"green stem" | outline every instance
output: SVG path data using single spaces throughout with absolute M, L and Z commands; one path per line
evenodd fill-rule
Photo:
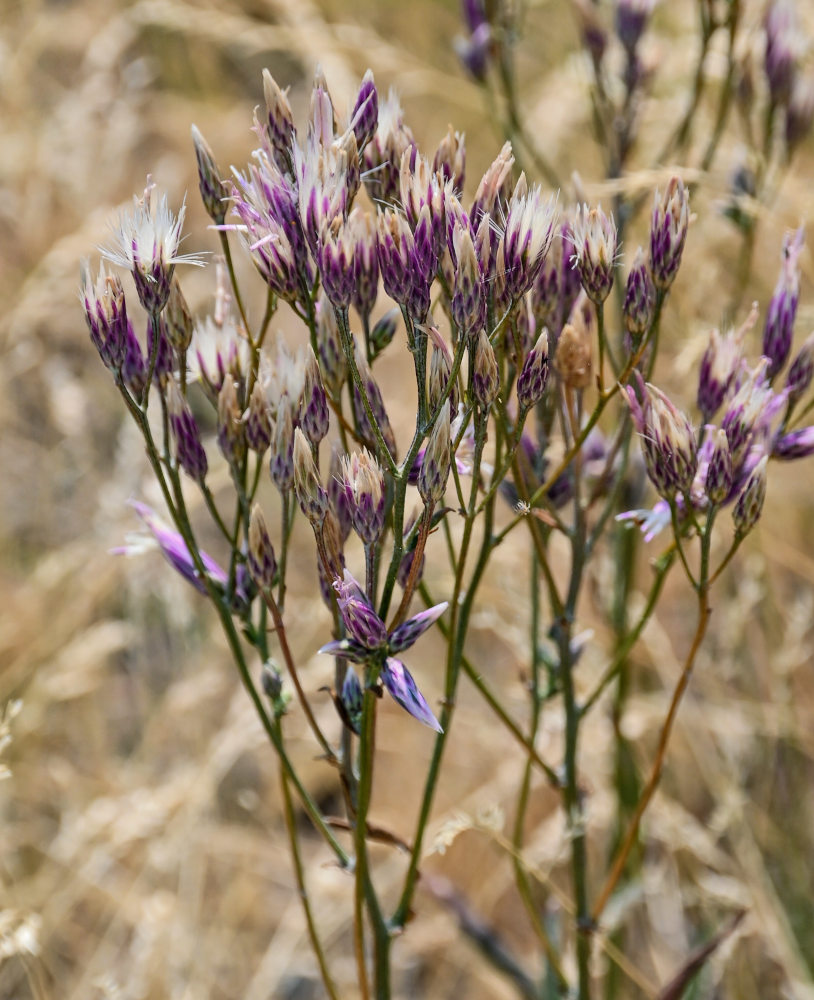
M 295 876 L 311 943 L 320 971 L 323 984 L 330 1000 L 339 1000 L 339 996 L 330 973 L 311 907 L 299 845 L 296 823 L 288 777 L 282 763 L 280 763 L 280 782 L 283 795 L 285 820 L 290 846 Z

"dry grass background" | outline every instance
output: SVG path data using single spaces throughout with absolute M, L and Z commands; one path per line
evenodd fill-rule
M 312 68 L 321 61 L 340 108 L 369 64 L 381 89 L 396 85 L 420 144 L 433 148 L 451 120 L 467 133 L 469 190 L 499 145 L 475 88 L 460 76 L 448 43 L 459 27 L 455 0 L 187 0 L 5 0 L 0 35 L 0 425 L 0 704 L 22 698 L 3 759 L 13 772 L 0 788 L 0 998 L 306 1000 L 320 995 L 288 860 L 274 762 L 203 603 L 154 556 L 125 561 L 107 554 L 134 525 L 127 498 L 154 497 L 141 447 L 88 340 L 76 297 L 79 258 L 105 239 L 107 222 L 151 172 L 176 203 L 189 190 L 189 246 L 215 248 L 198 203 L 188 124 L 197 122 L 224 164 L 245 162 L 251 148 L 250 109 L 261 100 L 260 69 L 268 65 L 302 114 Z M 716 592 L 714 620 L 669 754 L 666 777 L 647 818 L 642 876 L 616 904 L 612 918 L 630 927 L 620 997 L 651 997 L 693 946 L 744 907 L 748 917 L 708 965 L 696 997 L 814 997 L 814 727 L 812 466 L 775 470 L 764 521 Z M 424 869 L 452 883 L 533 969 L 535 955 L 501 843 L 519 781 L 521 757 L 465 683 L 432 827 L 457 838 Z M 533 10 L 520 73 L 531 125 L 565 176 L 576 166 L 592 199 L 608 192 L 591 182 L 599 163 L 586 140 L 585 75 L 565 2 L 540 0 Z M 718 213 L 736 146 L 729 141 L 693 203 L 698 216 L 664 326 L 675 365 L 663 377 L 688 404 L 694 395 L 692 365 L 727 302 L 737 250 L 734 232 Z M 461 938 L 449 911 L 420 890 L 416 920 L 396 947 L 397 983 L 402 997 L 512 997 L 512 991 Z M 526 715 L 520 664 L 525 640 L 520 548 L 499 551 L 473 627 L 471 653 L 520 719 Z M 676 582 L 633 657 L 639 672 L 624 727 L 646 767 L 687 637 L 688 595 Z M 410 836 L 430 742 L 428 733 L 386 706 L 372 819 Z M 693 3 L 663 4 L 649 46 L 661 70 L 644 118 L 655 148 L 684 102 L 693 49 Z M 334 867 L 302 821 L 311 888 L 342 994 L 352 998 L 354 970 L 348 924 L 350 880 Z M 782 231 L 813 214 L 810 145 L 762 220 L 751 296 L 766 302 L 774 281 Z M 612 734 L 607 706 L 600 708 L 583 741 L 593 870 L 601 870 L 613 817 Z M 563 823 L 550 791 L 535 784 L 527 851 L 552 916 L 567 906 Z M 311 691 L 328 678 L 315 650 L 312 554 L 303 532 L 289 606 L 293 639 Z M 293 754 L 326 805 L 334 790 L 295 711 L 286 723 Z M 600 564 L 592 576 L 593 604 L 583 614 L 599 640 L 579 670 L 586 688 L 602 667 L 601 615 L 609 566 Z M 439 647 L 427 639 L 412 662 L 430 698 L 440 691 Z M 212 270 L 181 276 L 194 309 L 209 307 Z M 814 327 L 812 257 L 807 252 L 798 336 Z M 380 883 L 396 887 L 403 865 L 397 853 L 375 850 Z M 554 708 L 544 717 L 543 754 L 557 759 L 562 722 Z M 397 363 L 390 362 L 391 386 L 398 392 Z

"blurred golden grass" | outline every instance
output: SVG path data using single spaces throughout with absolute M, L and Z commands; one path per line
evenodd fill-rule
M 448 42 L 458 28 L 455 0 L 348 4 L 335 0 L 136 1 L 30 0 L 6 6 L 0 45 L 0 288 L 3 298 L 0 434 L 0 701 L 24 699 L 4 759 L 14 773 L 0 788 L 3 891 L 0 903 L 0 998 L 95 998 L 305 998 L 320 995 L 288 859 L 273 758 L 202 604 L 154 555 L 127 561 L 107 554 L 134 525 L 127 498 L 154 498 L 138 438 L 124 421 L 106 373 L 91 349 L 76 300 L 78 260 L 106 239 L 106 224 L 150 171 L 177 203 L 189 191 L 189 246 L 215 246 L 198 203 L 188 125 L 196 121 L 225 165 L 248 158 L 251 107 L 261 100 L 260 69 L 268 65 L 303 114 L 312 68 L 321 62 L 338 105 L 345 107 L 364 68 L 371 64 L 381 90 L 396 85 L 420 144 L 433 147 L 450 121 L 467 132 L 470 188 L 499 145 L 475 87 L 460 76 Z M 693 945 L 742 907 L 748 918 L 711 961 L 698 997 L 814 997 L 814 820 L 812 471 L 805 466 L 774 471 L 765 521 L 716 592 L 713 622 L 670 750 L 663 786 L 648 815 L 642 877 L 614 902 L 607 930 L 626 923 L 628 957 L 619 996 L 653 996 Z M 523 758 L 465 684 L 432 826 L 451 840 L 445 853 L 428 856 L 424 870 L 449 882 L 533 969 L 536 948 L 512 885 L 510 859 L 484 817 L 510 816 Z M 608 199 L 611 187 L 594 183 L 599 160 L 587 140 L 586 76 L 564 2 L 533 4 L 520 75 L 531 127 L 561 170 L 577 168 L 588 197 Z M 692 403 L 692 364 L 727 303 L 736 248 L 734 232 L 718 215 L 734 152 L 731 141 L 693 200 L 697 218 L 664 331 L 676 363 L 664 380 Z M 418 915 L 396 947 L 397 978 L 403 997 L 510 997 L 514 993 L 461 939 L 450 910 L 434 901 L 431 878 L 417 899 Z M 521 665 L 525 638 L 520 548 L 509 544 L 497 556 L 472 630 L 471 655 L 520 720 L 526 711 Z M 648 764 L 686 640 L 687 594 L 676 581 L 633 657 L 640 673 L 623 722 L 642 768 Z M 429 745 L 427 734 L 385 704 L 372 819 L 409 838 Z M 660 74 L 643 126 L 655 150 L 684 102 L 694 43 L 692 2 L 663 4 L 649 48 Z M 351 881 L 333 867 L 302 821 L 311 892 L 342 996 L 353 996 L 354 969 L 348 919 Z M 593 872 L 600 872 L 609 848 L 615 809 L 610 711 L 602 707 L 582 743 Z M 564 825 L 552 792 L 535 784 L 527 834 L 527 857 L 549 914 L 567 907 Z M 782 230 L 812 216 L 811 146 L 762 218 L 751 297 L 766 301 L 775 277 Z M 328 678 L 315 650 L 312 551 L 303 531 L 288 605 L 294 645 L 310 692 Z M 285 726 L 307 784 L 328 804 L 335 790 L 295 710 Z M 602 617 L 609 567 L 599 562 L 592 581 L 595 606 L 582 609 L 599 640 L 579 669 L 586 690 L 602 668 Z M 427 636 L 413 663 L 432 699 L 440 692 L 439 645 Z M 396 850 L 373 849 L 378 881 L 395 891 L 404 865 Z M 213 281 L 210 271 L 181 276 L 194 309 L 207 308 Z M 813 258 L 806 253 L 799 335 L 814 326 Z M 541 754 L 558 760 L 562 722 L 553 708 L 544 718 Z M 623 182 L 647 191 L 657 179 L 644 169 Z M 317 698 L 319 716 L 328 720 L 333 708 Z M 761 5 L 750 3 L 746 13 L 756 25 Z M 596 960 L 607 967 L 611 943 Z

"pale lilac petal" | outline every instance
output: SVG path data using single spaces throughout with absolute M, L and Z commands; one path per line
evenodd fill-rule
M 392 697 L 410 714 L 419 721 L 438 732 L 442 732 L 441 727 L 404 664 L 396 658 L 388 657 L 381 675 L 384 685 Z
M 138 515 L 154 537 L 166 559 L 173 567 L 178 572 L 200 592 L 206 594 L 206 587 L 195 566 L 186 543 L 181 535 L 172 529 L 147 505 L 133 500 L 132 505 Z M 211 556 L 201 549 L 200 554 L 203 565 L 211 579 L 224 587 L 228 581 L 228 575 Z
M 318 651 L 319 653 L 332 655 L 339 658 L 348 659 L 358 663 L 364 662 L 369 657 L 369 650 L 353 639 L 345 638 L 346 639 L 334 640 L 322 646 Z
M 421 635 L 432 626 L 435 622 L 444 612 L 448 606 L 448 602 L 443 602 L 412 617 L 397 627 L 389 636 L 388 643 L 391 652 L 400 652 L 412 646 Z

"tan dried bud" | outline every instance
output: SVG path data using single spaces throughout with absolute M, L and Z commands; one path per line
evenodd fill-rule
M 309 442 L 299 427 L 294 432 L 293 460 L 294 464 L 294 488 L 297 499 L 304 514 L 312 524 L 321 523 L 328 509 L 328 500 L 326 492 L 321 485 Z
M 251 575 L 260 588 L 271 588 L 277 570 L 277 565 L 274 550 L 263 513 L 258 503 L 254 505 L 251 513 L 249 529 L 248 564 Z
M 584 327 L 579 329 L 571 324 L 566 324 L 560 335 L 555 356 L 555 367 L 565 385 L 573 389 L 585 389 L 591 384 L 592 360 L 592 353 L 591 344 Z
M 238 402 L 236 385 L 232 379 L 227 377 L 224 382 L 218 397 L 218 429 L 217 436 L 219 445 L 223 454 L 231 464 L 240 460 L 245 452 L 245 437 L 240 408 Z
M 165 333 L 172 347 L 179 352 L 186 352 L 192 340 L 194 326 L 190 310 L 177 280 L 173 278 L 170 288 L 170 292 L 167 304 L 161 317 Z

